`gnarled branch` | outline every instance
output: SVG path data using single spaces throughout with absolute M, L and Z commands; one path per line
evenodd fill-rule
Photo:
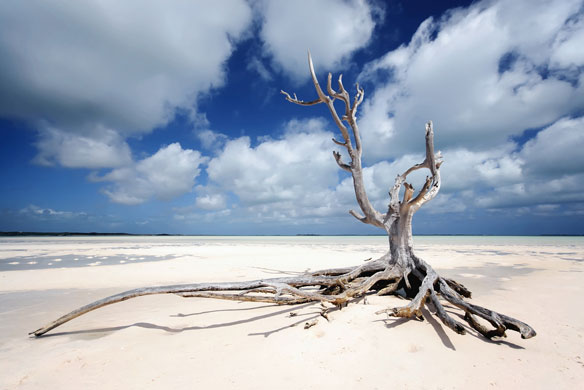
M 440 152 L 434 154 L 434 139 L 433 125 L 430 120 L 425 127 L 425 140 L 426 152 L 424 161 L 409 168 L 402 174 L 397 176 L 395 180 L 394 185 L 389 191 L 390 201 L 388 210 L 383 219 L 385 226 L 388 227 L 391 215 L 398 215 L 401 213 L 417 211 L 422 205 L 435 197 L 439 191 L 441 183 L 440 171 L 439 171 L 442 161 Z M 413 199 L 413 187 L 405 181 L 410 173 L 423 168 L 429 169 L 432 175 L 427 178 L 423 187 Z M 399 193 L 403 185 L 405 188 L 404 197 L 401 203 L 399 201 Z
M 308 51 L 308 61 L 311 77 L 319 99 L 309 102 L 305 102 L 297 98 L 295 94 L 293 99 L 287 92 L 282 91 L 288 101 L 302 105 L 312 105 L 320 103 L 325 103 L 342 135 L 343 142 L 333 139 L 334 144 L 344 147 L 347 151 L 351 159 L 350 163 L 346 163 L 342 162 L 340 153 L 335 151 L 333 155 L 339 167 L 346 171 L 351 172 L 357 201 L 364 216 L 358 216 L 354 211 L 350 211 L 351 215 L 356 216 L 361 222 L 385 229 L 383 221 L 383 214 L 376 210 L 368 198 L 365 188 L 363 177 L 363 170 L 361 161 L 362 149 L 362 144 L 358 126 L 355 117 L 357 108 L 363 100 L 364 90 L 357 85 L 357 92 L 352 105 L 349 94 L 345 89 L 342 82 L 342 74 L 338 80 L 339 91 L 335 91 L 332 87 L 332 74 L 329 73 L 327 79 L 327 91 L 329 95 L 325 94 L 320 86 L 314 69 L 314 65 L 310 53 Z M 334 99 L 339 99 L 345 103 L 345 114 L 340 118 L 334 106 Z M 353 148 L 352 140 L 347 127 L 342 122 L 347 122 L 352 132 L 353 137 L 355 141 L 355 148 Z

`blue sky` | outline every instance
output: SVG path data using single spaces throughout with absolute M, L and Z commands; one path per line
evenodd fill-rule
M 337 167 L 333 157 L 335 128 L 325 106 L 301 107 L 284 101 L 281 88 L 308 101 L 316 96 L 308 74 L 306 52 L 310 48 L 321 83 L 328 73 L 341 74 L 348 91 L 358 81 L 365 89 L 365 99 L 358 113 L 364 148 L 365 179 L 370 200 L 382 211 L 388 206 L 387 192 L 396 175 L 423 159 L 424 122 L 434 120 L 436 148 L 444 154 L 442 191 L 414 216 L 414 234 L 584 234 L 584 1 L 561 0 L 427 1 L 243 1 L 41 1 L 2 1 L 0 14 L 0 231 L 58 231 L 205 234 L 370 234 L 379 232 L 351 218 L 347 211 L 356 207 L 349 177 Z M 411 179 L 417 189 L 423 181 L 422 175 Z

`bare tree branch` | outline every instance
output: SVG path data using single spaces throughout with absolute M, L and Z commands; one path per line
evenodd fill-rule
M 369 200 L 364 185 L 361 161 L 362 147 L 361 139 L 358 126 L 355 117 L 355 113 L 358 106 L 363 99 L 364 90 L 357 86 L 357 92 L 352 107 L 350 103 L 350 97 L 348 93 L 345 89 L 342 82 L 342 75 L 338 78 L 339 92 L 335 91 L 332 87 L 332 74 L 329 73 L 327 79 L 327 91 L 329 95 L 325 94 L 321 88 L 314 70 L 314 65 L 309 51 L 308 54 L 308 60 L 309 68 L 312 80 L 319 99 L 309 102 L 305 102 L 297 99 L 295 94 L 293 99 L 289 94 L 282 91 L 288 101 L 301 105 L 314 105 L 322 102 L 326 104 L 332 116 L 334 121 L 341 133 L 344 142 L 333 139 L 334 143 L 345 148 L 351 158 L 351 162 L 347 164 L 342 162 L 340 152 L 333 152 L 335 160 L 341 169 L 351 172 L 356 196 L 359 205 L 364 216 L 357 217 L 360 221 L 384 229 L 383 214 L 376 210 Z M 345 114 L 340 118 L 334 106 L 334 99 L 339 99 L 345 103 Z M 353 147 L 351 137 L 346 126 L 342 123 L 344 120 L 348 123 L 352 131 L 355 142 L 355 150 Z M 352 211 L 351 215 L 355 215 Z
M 366 217 L 365 217 L 354 210 L 350 210 L 349 213 L 351 215 L 357 219 L 361 222 L 368 224 L 369 223 Z
M 346 143 L 346 147 L 351 155 L 352 147 L 351 141 L 346 126 L 342 122 L 337 113 L 334 107 L 333 99 L 325 94 L 324 93 L 321 88 L 314 70 L 314 67 L 311 56 L 309 51 L 308 56 L 309 67 L 314 86 L 320 99 L 326 104 L 332 116 L 335 123 L 339 129 Z
M 310 106 L 318 104 L 323 102 L 320 98 L 312 101 L 306 102 L 298 99 L 295 93 L 293 98 L 286 92 L 282 90 L 281 89 L 281 94 L 285 95 L 287 101 L 300 105 L 305 106 Z
M 409 202 L 413 204 L 418 204 L 421 200 L 427 193 L 433 181 L 433 178 L 428 176 L 423 187 L 418 194 L 414 199 Z
M 343 162 L 342 159 L 341 155 L 339 152 L 333 151 L 333 153 L 335 160 L 340 168 L 348 172 L 351 172 L 351 167 Z

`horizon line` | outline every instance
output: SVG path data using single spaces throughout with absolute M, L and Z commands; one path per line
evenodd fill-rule
M 174 236 L 197 237 L 211 237 L 215 236 L 222 237 L 315 237 L 354 236 L 358 237 L 377 236 L 384 237 L 388 234 L 356 234 L 352 233 L 336 234 L 323 234 L 307 233 L 285 234 L 186 234 L 164 233 L 137 233 L 115 232 L 45 232 L 23 231 L 0 231 L 0 237 L 48 236 L 58 237 L 75 236 Z M 577 237 L 584 236 L 584 234 L 562 234 L 558 233 L 548 234 L 492 234 L 440 233 L 428 233 L 426 234 L 414 234 L 414 236 L 474 236 L 497 237 Z

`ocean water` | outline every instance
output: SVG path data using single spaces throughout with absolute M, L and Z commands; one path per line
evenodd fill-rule
M 332 243 L 345 244 L 387 244 L 387 235 L 372 235 L 366 236 L 350 235 L 344 236 L 340 235 L 330 236 L 323 235 L 309 236 L 194 236 L 184 235 L 182 236 L 52 236 L 0 237 L 0 250 L 2 245 L 19 243 L 26 244 L 61 243 L 116 243 L 125 242 L 138 244 L 145 243 L 163 243 L 183 245 L 187 244 L 200 245 L 216 243 L 230 243 L 237 244 L 242 243 L 299 244 L 306 244 L 310 245 L 320 243 L 328 245 Z M 549 245 L 553 246 L 564 245 L 584 245 L 584 236 L 483 236 L 461 235 L 414 235 L 414 242 L 426 245 L 521 245 Z
M 10 271 L 112 265 L 168 260 L 187 255 L 196 256 L 197 248 L 211 248 L 215 246 L 281 246 L 283 251 L 287 247 L 324 248 L 334 250 L 355 249 L 369 253 L 382 253 L 388 248 L 388 238 L 384 236 L 78 236 L 74 237 L 0 237 L 0 272 Z M 551 249 L 562 248 L 562 252 L 571 253 L 569 249 L 579 251 L 584 249 L 584 236 L 414 236 L 414 247 L 425 250 L 443 246 L 465 247 L 464 250 L 479 249 L 483 246 L 504 248 L 517 247 L 543 246 Z

